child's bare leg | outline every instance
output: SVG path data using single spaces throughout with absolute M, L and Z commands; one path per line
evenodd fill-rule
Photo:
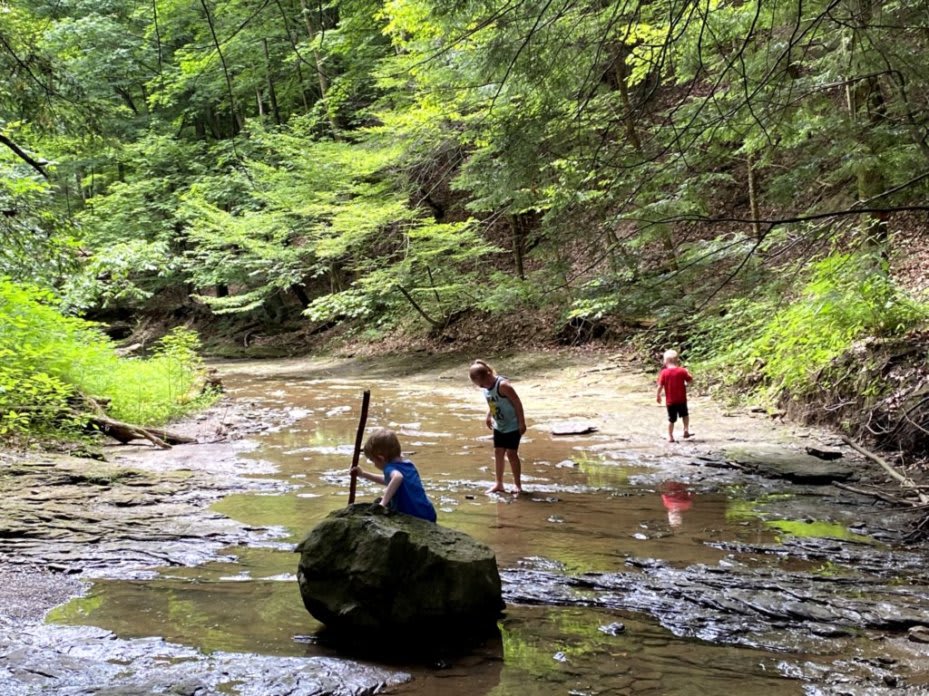
M 504 459 L 506 450 L 503 448 L 494 448 L 495 468 L 495 482 L 494 486 L 487 490 L 487 493 L 501 492 L 505 492 L 503 481 L 504 469 L 505 464 Z
M 522 493 L 521 480 L 521 462 L 517 450 L 506 450 L 506 454 L 509 461 L 514 480 L 515 492 L 518 494 Z
M 683 425 L 684 430 L 683 435 L 684 438 L 690 438 L 689 425 L 689 417 L 685 415 L 682 419 Z
M 674 423 L 669 421 L 668 426 L 668 441 L 670 442 L 674 442 L 673 432 L 674 430 Z

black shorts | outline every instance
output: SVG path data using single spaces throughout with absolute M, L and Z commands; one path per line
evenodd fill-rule
M 675 423 L 678 417 L 685 418 L 689 416 L 687 404 L 685 403 L 681 403 L 679 404 L 667 405 L 668 418 L 670 423 Z
M 521 434 L 519 430 L 504 433 L 494 429 L 493 434 L 493 442 L 495 448 L 501 448 L 509 450 L 518 450 L 519 445 L 521 438 Z

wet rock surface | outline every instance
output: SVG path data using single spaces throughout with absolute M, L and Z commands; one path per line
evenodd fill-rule
M 204 465 L 197 470 L 165 462 L 163 471 L 156 473 L 132 468 L 132 463 L 106 462 L 43 454 L 4 468 L 0 480 L 0 550 L 6 563 L 42 565 L 46 570 L 91 577 L 142 577 L 158 566 L 195 565 L 214 557 L 222 547 L 240 543 L 269 541 L 277 535 L 274 529 L 248 529 L 206 509 L 210 503 L 230 493 L 253 489 L 272 489 L 279 486 L 276 482 L 238 479 L 229 473 L 222 475 Z M 171 451 L 176 458 L 182 447 L 195 448 L 199 445 L 186 445 Z
M 822 641 L 870 630 L 903 635 L 909 628 L 929 623 L 929 595 L 925 588 L 925 576 L 896 581 L 833 577 L 807 573 L 788 573 L 749 567 L 732 561 L 727 567 L 695 566 L 677 569 L 659 561 L 630 559 L 629 565 L 637 567 L 637 572 L 570 575 L 528 567 L 502 571 L 507 602 L 574 604 L 649 613 L 675 634 L 691 636 L 705 640 L 780 650 L 789 645 L 806 649 L 822 648 Z
M 294 658 L 220 652 L 208 654 L 156 638 L 122 639 L 101 628 L 42 625 L 47 610 L 86 590 L 88 579 L 137 579 L 154 577 L 157 567 L 197 565 L 216 558 L 223 547 L 242 545 L 291 547 L 276 541 L 283 533 L 278 527 L 248 527 L 209 510 L 207 506 L 226 495 L 248 491 L 279 492 L 287 486 L 278 480 L 253 476 L 273 470 L 260 462 L 243 460 L 241 455 L 252 448 L 243 436 L 281 426 L 292 420 L 295 414 L 226 403 L 175 429 L 196 436 L 201 444 L 179 446 L 152 457 L 149 446 L 108 447 L 110 462 L 47 454 L 0 455 L 0 696 L 63 695 L 139 696 L 158 693 L 184 695 L 231 693 L 254 696 L 276 694 L 299 696 L 365 696 L 410 679 L 408 674 L 340 659 L 321 657 Z
M 0 694 L 369 694 L 414 676 L 404 694 L 461 696 L 497 693 L 656 694 L 660 693 L 873 694 L 926 694 L 929 645 L 918 642 L 926 625 L 926 553 L 898 544 L 908 513 L 833 485 L 843 473 L 803 478 L 789 469 L 737 463 L 723 452 L 735 446 L 751 452 L 842 449 L 832 439 L 741 414 L 713 414 L 711 401 L 695 397 L 693 416 L 700 437 L 671 445 L 664 441 L 664 409 L 655 409 L 652 381 L 594 369 L 564 378 L 564 360 L 555 356 L 551 371 L 518 383 L 534 422 L 522 451 L 525 496 L 482 496 L 492 474 L 482 403 L 462 394 L 460 365 L 437 379 L 417 358 L 403 372 L 390 362 L 333 376 L 334 367 L 301 361 L 246 366 L 250 402 L 196 418 L 189 426 L 201 444 L 158 453 L 146 445 L 108 448 L 109 464 L 0 460 Z M 315 640 L 302 640 L 317 626 L 299 605 L 291 544 L 276 523 L 301 533 L 343 502 L 358 393 L 373 384 L 378 389 L 373 416 L 401 429 L 444 516 L 491 546 L 501 560 L 507 649 L 484 660 L 448 660 L 449 670 L 371 669 L 349 659 L 333 659 Z M 93 625 L 85 628 L 38 624 L 42 612 L 82 587 L 85 578 L 95 583 L 64 619 Z M 587 436 L 554 437 L 542 423 L 595 419 L 601 429 Z M 694 495 L 692 508 L 674 511 L 660 495 L 668 479 L 683 482 Z M 244 434 L 271 433 L 251 456 Z M 279 434 L 269 402 L 281 406 L 280 422 L 299 421 Z M 221 496 L 225 499 L 218 508 L 244 523 L 236 524 L 206 508 Z M 838 464 L 863 472 L 862 462 L 846 451 Z
M 750 448 L 742 447 L 729 447 L 723 450 L 725 460 L 733 463 L 750 473 L 769 478 L 786 480 L 793 483 L 814 485 L 853 480 L 858 476 L 854 467 L 836 457 L 827 460 L 814 455 L 780 446 L 756 444 Z
M 288 695 L 293 696 L 367 696 L 381 692 L 385 687 L 402 683 L 410 679 L 407 674 L 380 669 L 348 660 L 320 657 L 292 658 L 218 652 L 208 656 L 186 647 L 168 643 L 158 638 L 122 640 L 105 630 L 87 627 L 34 626 L 13 636 L 0 632 L 0 694 L 7 696 L 73 696 L 91 694 L 102 696 L 137 696 L 153 694 L 170 694 L 180 696 L 232 693 L 248 696 Z

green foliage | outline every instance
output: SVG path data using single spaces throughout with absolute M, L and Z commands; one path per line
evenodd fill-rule
M 810 389 L 810 375 L 863 335 L 898 332 L 922 316 L 873 260 L 821 261 L 800 293 L 778 278 L 821 256 L 830 239 L 866 239 L 876 253 L 888 251 L 881 230 L 856 212 L 922 206 L 929 191 L 925 112 L 929 83 L 926 2 L 878 4 L 695 2 L 682 9 L 664 1 L 579 0 L 575 2 L 392 0 L 275 1 L 7 0 L 0 13 L 0 133 L 27 147 L 0 147 L 0 211 L 15 211 L 0 218 L 0 274 L 55 289 L 69 312 L 146 307 L 167 296 L 200 303 L 216 314 L 264 313 L 266 318 L 356 322 L 379 332 L 396 325 L 436 328 L 460 312 L 476 309 L 496 314 L 549 304 L 572 318 L 643 320 L 691 336 L 691 354 L 760 380 L 773 392 Z M 805 322 L 826 327 L 804 336 Z M 795 303 L 782 305 L 785 288 Z
M 850 349 L 855 341 L 868 337 L 890 337 L 902 335 L 923 325 L 929 320 L 929 306 L 909 297 L 893 284 L 880 257 L 865 253 L 836 253 L 812 265 L 806 283 L 795 297 L 785 304 L 783 296 L 730 301 L 723 317 L 707 322 L 700 334 L 694 337 L 692 357 L 707 360 L 701 369 L 717 373 L 733 384 L 751 378 L 772 398 L 783 394 L 800 395 L 828 386 L 818 377 L 823 369 Z
M 176 328 L 156 344 L 151 356 L 146 358 L 118 358 L 113 353 L 70 376 L 84 393 L 107 396 L 110 400 L 109 411 L 115 418 L 144 425 L 161 425 L 208 404 L 213 400 L 214 394 L 200 394 L 199 387 L 202 382 L 203 366 L 198 354 L 199 340 L 195 333 L 183 328 Z
M 54 306 L 55 298 L 46 291 L 0 279 L 0 438 L 32 432 L 67 432 L 77 424 L 69 414 L 68 398 L 78 393 L 110 400 L 110 412 L 114 417 L 145 425 L 162 424 L 207 402 L 211 397 L 198 394 L 203 366 L 196 352 L 198 344 L 197 336 L 186 329 L 177 329 L 161 341 L 149 359 L 125 359 L 118 356 L 112 343 L 89 322 L 61 314 Z

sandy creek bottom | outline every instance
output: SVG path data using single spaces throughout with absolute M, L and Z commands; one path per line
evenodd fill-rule
M 785 555 L 738 554 L 730 548 L 776 544 L 797 520 L 773 520 L 762 513 L 755 488 L 728 472 L 698 465 L 731 443 L 812 444 L 818 434 L 771 424 L 768 417 L 728 412 L 704 397 L 690 400 L 695 440 L 672 445 L 664 442 L 665 411 L 655 403 L 651 375 L 605 363 L 549 356 L 525 356 L 500 363 L 524 401 L 530 427 L 521 449 L 525 495 L 517 497 L 484 494 L 492 479 L 492 448 L 483 421 L 483 397 L 467 382 L 466 362 L 438 364 L 425 357 L 348 367 L 314 360 L 220 364 L 228 392 L 238 401 L 297 410 L 295 424 L 257 437 L 257 446 L 242 457 L 274 466 L 276 473 L 255 475 L 287 483 L 282 492 L 233 495 L 215 503 L 213 510 L 245 525 L 279 528 L 275 542 L 229 548 L 213 562 L 195 567 L 162 568 L 151 580 L 97 580 L 87 594 L 52 612 L 52 622 L 106 627 L 122 638 L 156 636 L 201 650 L 284 656 L 337 655 L 314 637 L 320 626 L 303 608 L 296 581 L 293 547 L 321 518 L 346 503 L 349 466 L 362 389 L 373 391 L 368 427 L 388 426 L 398 430 L 405 451 L 418 467 L 443 524 L 472 535 L 494 548 L 501 570 L 550 565 L 567 574 L 634 572 L 630 559 L 658 559 L 677 569 L 702 564 L 718 568 L 734 561 L 785 574 L 827 572 L 820 564 Z M 737 689 L 750 694 L 799 694 L 817 690 L 809 674 L 837 669 L 836 660 L 881 653 L 865 635 L 814 644 L 803 641 L 761 649 L 742 644 L 718 644 L 669 630 L 647 613 L 592 606 L 546 605 L 543 592 L 541 603 L 509 603 L 497 638 L 438 667 L 413 660 L 366 661 L 410 673 L 414 679 L 388 691 L 407 694 L 725 694 Z M 817 534 L 851 538 L 839 516 L 821 505 L 815 520 L 799 520 Z M 584 418 L 598 424 L 596 433 L 564 437 L 550 435 L 551 422 Z M 693 495 L 688 504 L 676 506 L 659 492 L 678 482 Z M 359 500 L 374 499 L 378 486 L 360 481 Z M 786 483 L 765 496 L 795 496 Z M 530 576 L 504 574 L 505 583 L 531 582 Z M 624 623 L 626 631 L 612 636 L 609 626 Z M 527 588 L 510 586 L 508 594 L 520 596 Z

